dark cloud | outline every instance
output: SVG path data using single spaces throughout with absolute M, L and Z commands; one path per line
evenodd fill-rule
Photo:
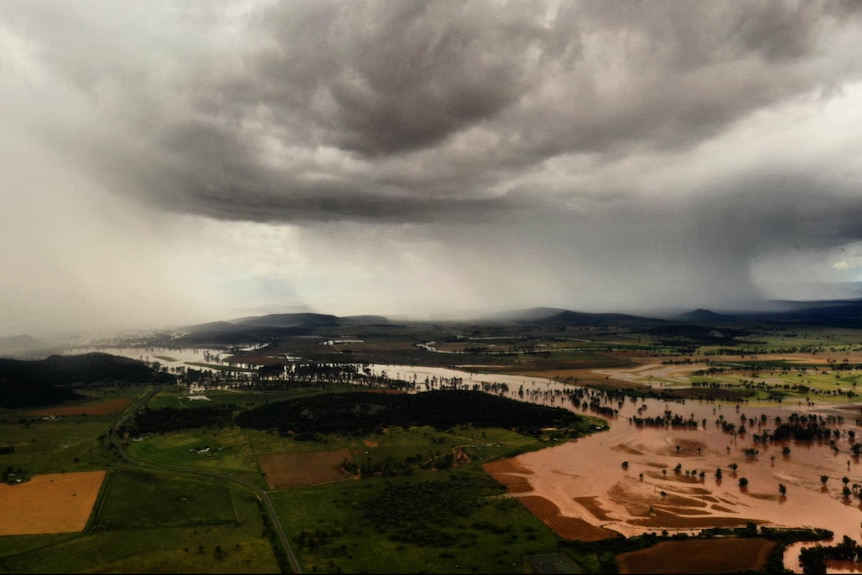
M 303 1 L 236 4 L 155 2 L 133 7 L 109 2 L 81 5 L 36 0 L 0 3 L 0 99 L 6 124 L 67 164 L 77 177 L 160 213 L 208 218 L 212 224 L 301 227 L 307 246 L 350 244 L 352 259 L 369 264 L 404 249 L 402 268 L 417 271 L 426 260 L 438 276 L 461 274 L 491 291 L 511 280 L 491 267 L 504 260 L 536 277 L 561 306 L 578 294 L 619 306 L 637 296 L 645 302 L 695 302 L 698 292 L 728 301 L 763 296 L 753 269 L 769 258 L 775 262 L 800 248 L 809 262 L 825 260 L 827 251 L 861 239 L 858 199 L 859 116 L 862 20 L 858 3 L 837 1 L 701 2 L 451 2 Z M 507 300 L 527 305 L 528 284 L 514 283 Z M 276 274 L 280 266 L 269 260 L 257 274 Z M 254 233 L 250 242 L 273 247 Z M 10 130 L 0 143 L 15 141 Z
M 494 205 L 512 178 L 565 154 L 593 155 L 613 162 L 633 153 L 682 150 L 708 140 L 753 113 L 824 86 L 858 79 L 862 67 L 854 54 L 829 49 L 828 34 L 858 32 L 858 18 L 839 18 L 845 5 L 827 2 L 653 3 L 563 2 L 555 13 L 532 3 L 360 2 L 294 2 L 269 5 L 243 14 L 222 40 L 205 38 L 199 22 L 208 22 L 218 33 L 217 14 L 160 9 L 147 18 L 153 29 L 130 30 L 131 21 L 117 10 L 99 11 L 44 3 L 19 5 L 9 28 L 34 46 L 34 56 L 91 97 L 93 120 L 104 123 L 108 138 L 92 141 L 94 157 L 117 156 L 109 163 L 121 174 L 123 161 L 133 178 L 123 186 L 124 193 L 145 195 L 167 207 L 216 217 L 270 221 L 397 218 L 426 220 Z M 172 25 L 159 29 L 155 25 L 168 16 Z
M 323 24 L 313 30 L 314 37 L 298 43 L 294 34 L 296 21 L 290 6 L 277 6 L 268 22 L 277 48 L 262 52 L 253 70 L 277 83 L 274 98 L 266 104 L 279 109 L 283 101 L 278 97 L 299 83 L 306 98 L 321 98 L 329 104 L 314 121 L 323 128 L 320 143 L 370 156 L 404 153 L 438 144 L 452 134 L 495 116 L 522 93 L 531 48 L 540 48 L 543 34 L 534 16 L 521 9 L 523 20 L 515 20 L 507 10 L 491 10 L 476 4 L 450 5 L 421 2 L 388 4 L 342 3 L 326 5 L 314 20 Z M 316 106 L 309 100 L 297 102 L 305 110 L 315 110 Z M 295 65 L 302 72 L 297 82 L 292 73 Z

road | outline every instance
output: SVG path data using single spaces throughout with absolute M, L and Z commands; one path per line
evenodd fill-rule
M 111 428 L 107 442 L 116 446 L 117 452 L 122 459 L 129 464 L 176 473 L 222 479 L 233 482 L 249 489 L 255 493 L 259 500 L 263 502 L 271 524 L 275 530 L 290 565 L 293 573 L 302 573 L 300 565 L 285 533 L 271 500 L 266 491 L 245 480 L 214 472 L 172 467 L 145 462 L 134 459 L 124 450 L 118 434 L 119 428 L 139 410 L 146 405 L 159 389 L 154 387 L 129 406 Z

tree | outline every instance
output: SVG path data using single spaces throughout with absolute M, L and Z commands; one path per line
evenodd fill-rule
M 821 475 L 820 477 L 820 481 L 824 488 L 829 478 L 827 475 Z
M 779 484 L 779 492 L 782 497 L 786 495 L 787 489 L 785 485 L 780 483 Z
M 747 478 L 743 477 L 742 476 L 739 480 L 739 487 L 743 490 L 747 488 L 748 484 L 748 482 Z

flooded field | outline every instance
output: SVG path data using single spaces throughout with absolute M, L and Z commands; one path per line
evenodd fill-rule
M 517 397 L 519 390 L 552 397 L 567 389 L 574 389 L 574 386 L 565 386 L 548 378 L 528 375 L 476 373 L 450 368 L 398 365 L 367 364 L 373 375 L 378 375 L 385 372 L 389 378 L 417 383 L 417 391 L 425 391 L 450 386 L 456 386 L 463 389 L 477 388 L 483 390 L 498 390 L 504 395 Z
M 85 348 L 73 348 L 64 350 L 63 355 L 75 355 L 96 352 L 119 356 L 141 361 L 151 364 L 156 361 L 164 368 L 173 373 L 181 368 L 200 369 L 210 371 L 218 371 L 227 366 L 226 360 L 231 354 L 227 349 L 207 348 L 194 348 L 122 347 L 87 347 Z
M 824 403 L 796 400 L 780 404 L 754 400 L 741 403 L 729 400 L 663 400 L 647 398 L 621 398 L 536 375 L 486 374 L 453 369 L 402 365 L 362 364 L 372 374 L 414 383 L 417 391 L 450 387 L 475 389 L 607 418 L 609 429 L 574 441 L 519 456 L 492 473 L 531 509 L 554 509 L 555 524 L 572 526 L 589 533 L 614 532 L 629 536 L 652 532 L 695 532 L 713 526 L 744 526 L 749 523 L 783 527 L 814 527 L 832 530 L 838 542 L 846 535 L 858 541 L 862 535 L 862 466 L 856 446 L 862 405 L 848 400 Z M 655 362 L 633 369 L 590 370 L 590 376 L 637 383 L 651 376 L 683 386 L 694 366 L 669 367 Z M 175 367 L 213 360 L 213 354 L 225 350 L 145 350 L 133 349 L 98 350 Z M 781 423 L 802 416 L 828 431 L 825 438 L 808 441 L 768 439 Z M 804 543 L 788 548 L 784 566 L 799 573 L 798 554 Z M 854 567 L 830 566 L 830 572 L 848 571 Z
M 862 462 L 853 450 L 861 430 L 856 418 L 862 418 L 862 403 L 817 403 L 799 400 L 782 404 L 754 401 L 746 403 L 716 400 L 601 399 L 597 404 L 616 414 L 598 413 L 587 400 L 577 406 L 568 395 L 579 387 L 536 376 L 470 373 L 452 369 L 373 365 L 376 374 L 384 370 L 391 377 L 416 380 L 420 391 L 442 385 L 457 385 L 462 388 L 491 385 L 502 395 L 568 408 L 580 413 L 607 416 L 611 429 L 568 443 L 516 457 L 496 476 L 531 509 L 544 506 L 555 509 L 554 525 L 566 525 L 573 520 L 629 536 L 652 532 L 696 532 L 713 526 L 744 526 L 749 523 L 780 527 L 813 527 L 833 530 L 835 543 L 846 535 L 858 541 L 862 535 Z M 828 439 L 806 441 L 761 439 L 795 416 L 810 418 L 829 430 Z M 684 384 L 692 366 L 676 367 L 654 364 L 631 370 L 594 370 L 596 374 L 626 381 L 657 374 Z M 805 542 L 787 548 L 784 567 L 799 573 L 798 555 Z M 679 425 L 648 425 L 645 420 L 676 417 Z M 854 567 L 830 565 L 829 572 L 847 572 Z

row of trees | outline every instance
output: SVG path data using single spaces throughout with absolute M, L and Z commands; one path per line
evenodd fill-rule
M 543 428 L 556 428 L 560 436 L 577 437 L 583 418 L 567 409 L 532 404 L 471 390 L 437 390 L 416 394 L 393 394 L 358 392 L 328 394 L 292 400 L 268 403 L 240 413 L 235 418 L 239 426 L 260 429 L 275 429 L 283 435 L 307 432 L 314 433 L 334 433 L 352 435 L 366 435 L 393 426 L 407 427 L 428 425 L 440 429 L 447 429 L 462 424 L 471 424 L 477 427 L 500 427 L 506 429 L 515 429 L 524 434 L 538 436 Z
M 862 547 L 851 538 L 845 535 L 842 542 L 832 546 L 825 546 L 819 545 L 803 548 L 800 553 L 799 560 L 805 574 L 823 574 L 827 573 L 826 562 L 828 560 L 862 562 Z

